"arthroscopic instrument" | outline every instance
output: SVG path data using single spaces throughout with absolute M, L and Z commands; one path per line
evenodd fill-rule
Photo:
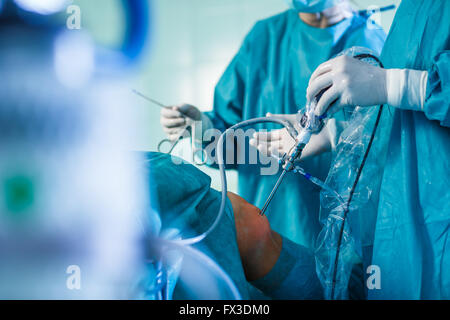
M 157 151 L 163 153 L 171 154 L 175 148 L 182 139 L 186 137 L 191 137 L 192 140 L 196 140 L 194 136 L 195 134 L 195 129 L 193 128 L 195 125 L 195 120 L 185 115 L 187 119 L 186 120 L 186 124 L 179 134 L 176 139 L 172 140 L 168 139 L 164 139 L 159 142 L 157 147 Z M 207 160 L 206 151 L 203 149 L 196 146 L 195 143 L 191 143 L 192 147 L 192 153 L 194 157 L 193 161 L 194 161 L 196 165 L 205 165 Z M 151 103 L 160 107 L 161 108 L 170 108 L 170 107 L 154 99 L 149 97 L 138 91 L 132 88 L 132 92 L 137 95 Z M 197 161 L 194 156 L 200 153 L 202 161 Z M 163 150 L 163 145 L 169 145 L 168 149 L 165 153 Z
M 300 111 L 297 115 L 297 119 L 299 122 L 302 129 L 300 131 L 296 137 L 294 137 L 296 142 L 290 152 L 283 156 L 280 160 L 283 170 L 269 196 L 260 212 L 260 215 L 264 215 L 269 205 L 277 191 L 287 172 L 292 171 L 295 167 L 295 161 L 300 158 L 305 147 L 311 139 L 312 134 L 317 134 L 323 129 L 326 117 L 326 114 L 318 118 L 314 113 L 315 105 L 319 98 L 316 98 L 313 102 L 308 104 L 304 113 Z
M 165 105 L 160 102 L 149 97 L 134 89 L 132 89 L 132 92 L 144 99 L 162 108 L 166 108 L 169 107 Z

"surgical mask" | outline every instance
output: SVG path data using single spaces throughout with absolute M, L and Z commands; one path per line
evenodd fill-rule
M 338 4 L 344 0 L 285 0 L 285 1 L 291 8 L 295 9 L 300 12 L 309 13 L 314 13 L 321 12 L 326 9 L 334 6 Z

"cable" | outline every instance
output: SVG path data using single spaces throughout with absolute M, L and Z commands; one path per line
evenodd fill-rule
M 377 129 L 378 128 L 384 106 L 380 105 L 376 120 L 370 139 L 369 143 L 364 155 L 360 166 L 358 169 L 356 178 L 353 184 L 347 201 L 344 208 L 344 214 L 342 223 L 339 235 L 334 263 L 333 277 L 332 280 L 331 296 L 333 299 L 335 291 L 337 274 L 337 269 L 338 265 L 341 246 L 344 230 L 344 228 L 348 213 L 350 209 L 350 204 L 353 198 L 353 196 L 360 178 L 370 151 L 374 140 Z M 360 60 L 368 58 L 374 59 L 378 63 L 380 67 L 384 67 L 380 60 L 376 57 L 370 54 L 360 54 L 353 57 Z

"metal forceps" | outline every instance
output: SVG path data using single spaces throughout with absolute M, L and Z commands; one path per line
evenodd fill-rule
M 160 141 L 157 147 L 157 151 L 163 153 L 171 154 L 174 149 L 177 145 L 184 137 L 189 136 L 191 137 L 191 141 L 193 142 L 195 139 L 193 135 L 195 134 L 194 125 L 194 121 L 191 117 L 187 117 L 186 125 L 181 131 L 181 132 L 175 140 L 165 139 Z M 192 143 L 191 142 L 193 153 L 193 160 L 195 164 L 200 165 L 205 165 L 207 161 L 207 154 L 205 149 L 196 147 L 195 143 Z M 133 88 L 133 93 L 154 104 L 162 108 L 167 108 L 167 106 L 158 101 L 146 96 Z M 201 161 L 197 161 L 195 156 L 200 153 L 201 157 Z M 168 145 L 168 150 L 164 153 L 163 148 L 164 145 Z M 190 134 L 185 134 L 187 130 Z

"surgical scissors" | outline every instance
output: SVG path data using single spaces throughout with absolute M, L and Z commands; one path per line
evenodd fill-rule
M 194 143 L 195 139 L 193 136 L 195 133 L 194 125 L 195 127 L 195 120 L 185 115 L 187 119 L 185 127 L 181 131 L 177 138 L 173 140 L 168 139 L 164 139 L 159 142 L 157 147 L 157 151 L 163 153 L 171 154 L 179 142 L 185 137 L 191 137 L 191 140 L 193 160 L 196 165 L 205 165 L 207 162 L 207 155 L 206 151 L 202 147 L 198 148 Z M 162 103 L 143 94 L 133 88 L 132 92 L 144 99 L 162 108 L 171 108 Z M 169 146 L 168 151 L 164 152 L 162 146 L 166 144 L 170 145 Z M 201 154 L 201 161 L 197 161 L 195 156 L 200 152 Z M 187 130 L 190 133 L 185 134 Z

